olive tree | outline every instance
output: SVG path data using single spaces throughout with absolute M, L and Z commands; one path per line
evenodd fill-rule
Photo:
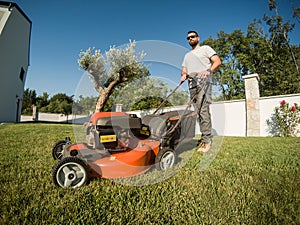
M 135 51 L 136 41 L 131 41 L 125 48 L 116 48 L 115 46 L 111 46 L 110 49 L 103 54 L 100 50 L 96 50 L 93 48 L 89 48 L 86 50 L 80 52 L 78 61 L 79 67 L 88 72 L 88 74 L 93 82 L 95 90 L 100 94 L 95 107 L 95 112 L 103 111 L 105 105 L 109 98 L 115 90 L 119 90 L 123 88 L 128 83 L 136 79 L 149 76 L 149 72 L 147 69 L 141 62 L 145 55 L 143 52 L 136 55 Z

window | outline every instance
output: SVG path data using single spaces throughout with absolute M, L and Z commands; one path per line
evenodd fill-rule
M 22 82 L 24 82 L 25 71 L 22 66 L 19 77 Z

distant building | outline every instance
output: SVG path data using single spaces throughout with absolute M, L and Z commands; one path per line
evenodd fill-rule
M 27 72 L 29 65 L 30 51 L 31 21 L 16 3 L 0 1 L 0 122 L 19 122 L 21 112 L 24 87 Z

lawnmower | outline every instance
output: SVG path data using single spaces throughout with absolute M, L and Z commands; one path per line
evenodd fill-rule
M 97 178 L 106 178 L 110 179 L 121 178 L 127 178 L 143 174 L 153 168 L 160 170 L 167 170 L 173 167 L 177 163 L 178 155 L 176 148 L 181 141 L 188 139 L 192 139 L 195 135 L 196 112 L 187 109 L 183 110 L 158 113 L 158 109 L 165 103 L 163 102 L 154 113 L 140 118 L 135 114 L 131 114 L 123 112 L 97 112 L 92 115 L 85 126 L 86 130 L 86 142 L 72 143 L 69 137 L 54 144 L 52 151 L 52 157 L 59 162 L 53 167 L 52 177 L 55 184 L 60 187 L 66 187 L 77 188 L 88 183 L 90 179 Z M 180 85 L 179 84 L 165 100 L 177 89 Z

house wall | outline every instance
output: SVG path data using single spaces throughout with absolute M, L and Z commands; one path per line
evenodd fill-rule
M 1 78 L 0 87 L 0 102 L 1 106 L 0 117 L 0 122 L 19 122 L 20 117 L 25 80 L 29 64 L 29 52 L 30 44 L 31 22 L 24 15 L 17 6 L 13 7 L 9 10 L 8 6 L 0 5 L 0 80 Z M 23 77 L 20 76 L 22 72 Z

